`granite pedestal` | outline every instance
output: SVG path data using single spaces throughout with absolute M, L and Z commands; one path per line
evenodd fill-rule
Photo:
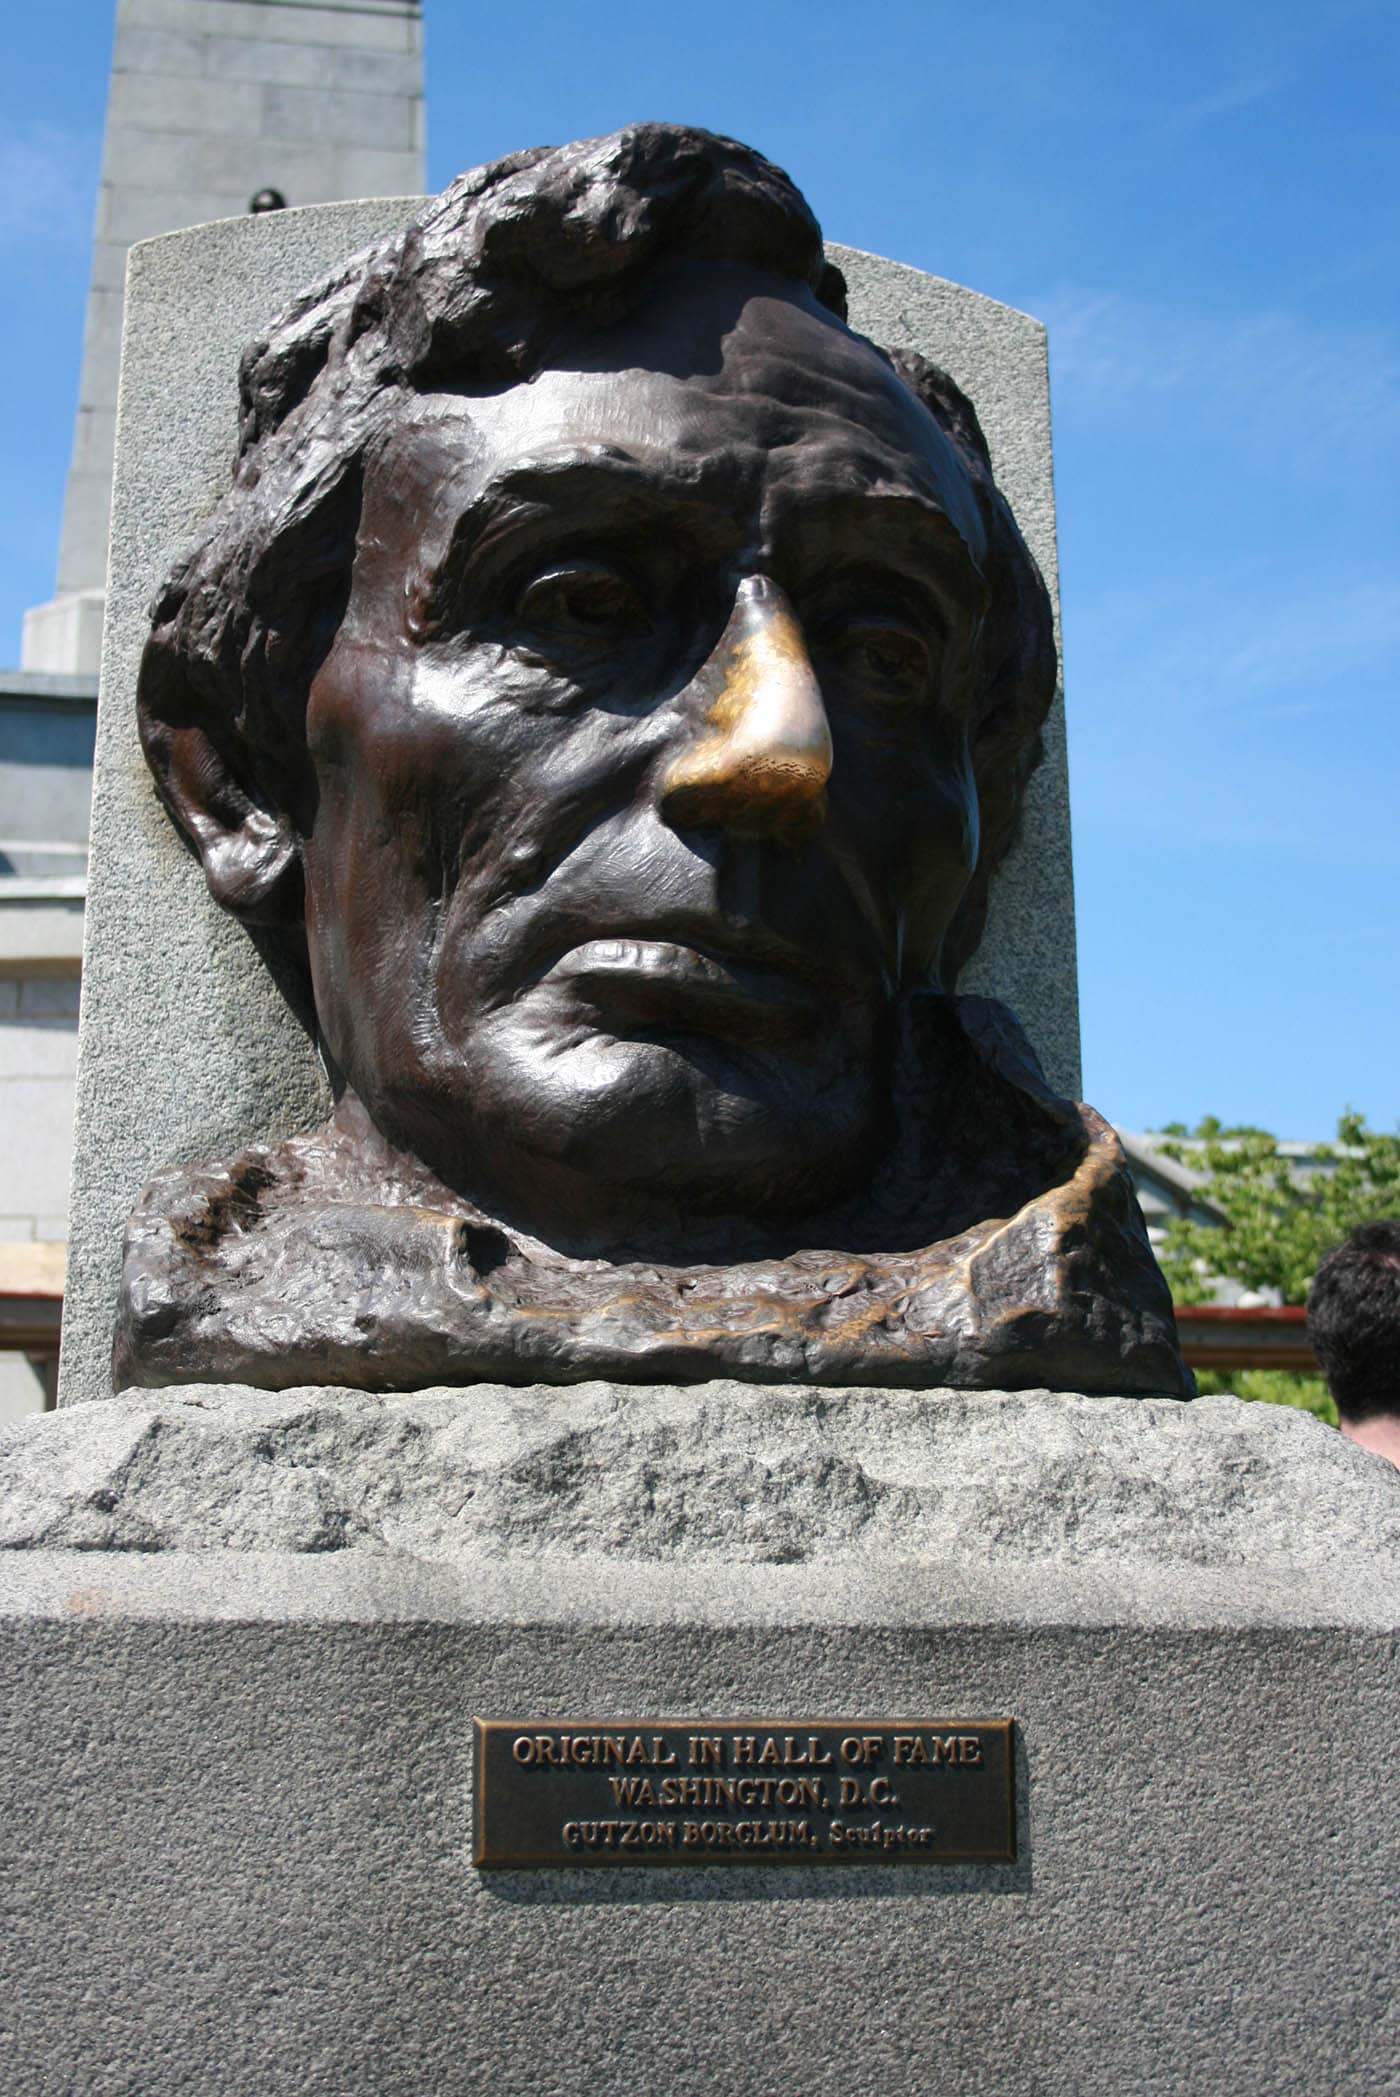
M 393 1399 L 186 1389 L 70 1409 L 0 1441 L 0 1668 L 3 1672 L 0 2083 L 11 2093 L 522 2093 L 968 2093 L 1379 2097 L 1395 2088 L 1398 1823 L 1391 1780 L 1400 1614 L 1400 1475 L 1305 1417 L 1219 1399 L 1188 1406 L 1039 1394 L 812 1393 L 715 1385 L 692 1390 L 438 1392 Z M 637 1719 L 723 1715 L 1009 1716 L 1016 1721 L 1018 1856 L 1010 1865 L 706 1866 L 482 1873 L 471 1867 L 472 1717 Z

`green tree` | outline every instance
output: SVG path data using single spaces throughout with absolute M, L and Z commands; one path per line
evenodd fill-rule
M 1169 1156 L 1204 1175 L 1200 1194 L 1224 1216 L 1220 1227 L 1175 1218 L 1167 1228 L 1161 1262 L 1176 1302 L 1183 1305 L 1211 1301 L 1216 1278 L 1232 1278 L 1251 1290 L 1278 1290 L 1286 1304 L 1304 1305 L 1320 1257 L 1363 1222 L 1400 1214 L 1400 1135 L 1371 1131 L 1363 1116 L 1348 1112 L 1339 1118 L 1335 1142 L 1285 1153 L 1274 1134 L 1249 1126 L 1228 1127 L 1209 1116 L 1193 1130 L 1177 1123 L 1161 1132 L 1160 1147 Z M 1304 1407 L 1335 1423 L 1336 1412 L 1320 1378 L 1263 1369 L 1240 1372 L 1232 1380 L 1210 1372 L 1197 1376 L 1201 1391 L 1233 1389 L 1243 1396 Z
M 1274 1134 L 1249 1126 L 1228 1127 L 1209 1116 L 1192 1131 L 1179 1124 L 1166 1127 L 1158 1141 L 1164 1153 L 1205 1176 L 1200 1194 L 1223 1214 L 1223 1227 L 1173 1219 L 1167 1230 L 1161 1263 L 1177 1303 L 1209 1302 L 1215 1277 L 1230 1277 L 1252 1290 L 1278 1289 L 1285 1303 L 1303 1305 L 1321 1255 L 1363 1222 L 1400 1214 L 1400 1135 L 1372 1131 L 1362 1116 L 1348 1112 L 1339 1119 L 1335 1142 L 1285 1154 Z
M 1272 1403 L 1310 1412 L 1330 1426 L 1339 1425 L 1337 1409 L 1322 1376 L 1271 1368 L 1229 1372 L 1201 1370 L 1195 1372 L 1199 1395 L 1230 1394 L 1245 1400 Z

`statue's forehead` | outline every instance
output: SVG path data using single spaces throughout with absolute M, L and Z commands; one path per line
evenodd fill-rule
M 970 479 L 956 447 L 927 410 L 869 344 L 795 299 L 755 297 L 721 320 L 700 313 L 688 337 L 683 310 L 660 329 L 651 317 L 579 347 L 575 359 L 546 367 L 528 381 L 482 397 L 443 392 L 423 397 L 406 410 L 390 448 L 399 459 L 412 450 L 447 504 L 473 499 L 493 478 L 523 466 L 592 453 L 602 462 L 611 456 L 692 499 L 745 504 L 789 494 L 800 500 L 906 492 L 944 513 L 975 559 L 983 549 L 983 528 Z

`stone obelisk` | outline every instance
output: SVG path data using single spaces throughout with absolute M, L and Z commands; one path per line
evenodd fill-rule
M 422 21 L 417 0 L 119 0 L 79 399 L 54 598 L 25 615 L 22 659 L 25 670 L 96 674 L 101 638 L 126 253 L 132 242 L 201 222 L 245 213 L 257 196 L 266 208 L 387 195 L 420 195 L 425 184 Z

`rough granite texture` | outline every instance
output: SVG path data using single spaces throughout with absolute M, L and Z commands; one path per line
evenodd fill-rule
M 1218 1397 L 1187 1403 L 1038 1392 L 1003 1394 L 763 1387 L 724 1381 L 697 1386 L 475 1386 L 383 1398 L 317 1387 L 273 1394 L 241 1386 L 185 1386 L 91 1403 L 0 1430 L 0 1548 L 166 1551 L 403 1552 L 422 1559 L 579 1554 L 644 1562 L 831 1563 L 847 1558 L 1070 1567 L 1137 1560 L 1150 1566 L 1330 1568 L 1400 1562 L 1400 1475 L 1305 1414 Z
M 1062 647 L 1046 329 L 1034 318 L 942 279 L 858 250 L 829 244 L 828 251 L 847 279 L 851 325 L 886 347 L 916 349 L 942 363 L 973 401 L 990 446 L 996 478 L 1043 573 L 1054 609 L 1057 647 Z M 1055 1090 L 1077 1100 L 1081 1085 L 1077 961 L 1064 699 L 1061 687 L 1043 730 L 1044 756 L 1028 790 L 1018 842 L 998 875 L 984 941 L 959 980 L 960 993 L 998 998 L 1010 1006 L 1027 1030 Z
M 406 222 L 415 200 L 388 199 L 228 220 L 140 244 L 130 258 L 118 427 L 108 603 L 98 724 L 62 1382 L 64 1404 L 105 1395 L 122 1228 L 140 1187 L 160 1167 L 219 1156 L 314 1125 L 327 1108 L 315 1054 L 240 930 L 212 905 L 198 869 L 156 803 L 136 736 L 133 695 L 151 595 L 229 479 L 234 444 L 237 360 L 243 347 L 287 298 L 353 250 Z M 850 281 L 852 323 L 891 345 L 913 346 L 945 363 L 977 403 L 1004 490 L 1055 594 L 1056 566 L 1045 334 L 1038 322 L 974 293 L 851 249 L 832 249 Z M 1059 1092 L 1078 1097 L 1079 1065 L 1074 920 L 1062 714 L 1057 707 L 1028 801 L 1023 837 L 1001 870 L 983 947 L 960 987 L 1006 1000 L 1023 1022 Z
M 1307 1420 L 1213 1399 L 1190 1406 L 1051 1398 L 786 1393 L 716 1388 L 676 1409 L 664 1393 L 567 1393 L 580 1418 L 572 1449 L 550 1394 L 516 1391 L 331 1402 L 321 1393 L 107 1402 L 37 1423 L 5 1446 L 24 1465 L 30 1534 L 137 1548 L 0 1550 L 0 2085 L 10 2097 L 139 2092 L 141 2097 L 478 2097 L 730 2097 L 1086 2097 L 1393 2097 L 1400 2046 L 1400 1830 L 1390 1773 L 1397 1719 L 1400 1475 Z M 1017 1721 L 1018 1857 L 1010 1866 L 735 1866 L 477 1874 L 470 1864 L 473 1715 L 506 1719 L 1001 1717 Z M 557 1494 L 557 1549 L 542 1555 L 544 1485 Z M 153 1549 L 222 1533 L 240 1549 Z M 403 1488 L 395 1512 L 383 1476 L 390 1447 Z M 437 1562 L 388 1548 L 413 1531 Z M 574 1525 L 592 1507 L 591 1553 Z

